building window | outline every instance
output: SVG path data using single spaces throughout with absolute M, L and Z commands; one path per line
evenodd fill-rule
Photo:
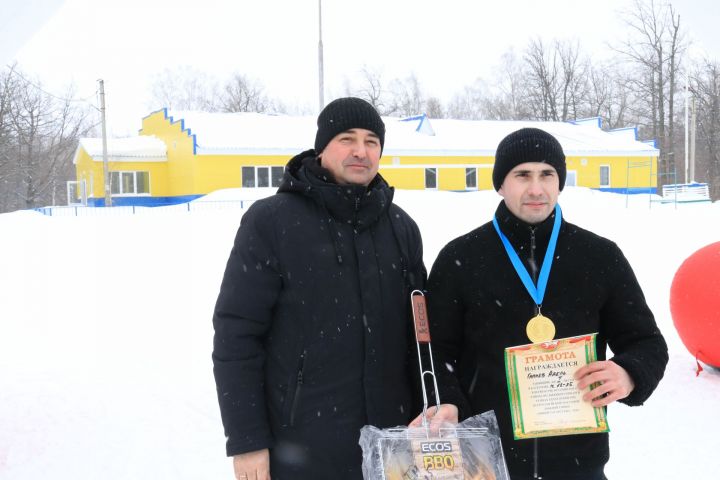
M 87 198 L 86 180 L 80 180 L 78 181 L 67 181 L 67 191 L 68 205 L 73 206 L 80 205 L 87 206 Z
M 283 177 L 284 171 L 284 167 L 277 166 L 273 166 L 271 169 L 271 187 L 279 187 Z
M 573 170 L 568 170 L 566 173 L 566 177 L 565 186 L 577 186 L 577 172 Z
M 249 188 L 278 187 L 282 179 L 284 167 L 274 166 L 270 167 L 266 166 L 253 167 L 242 167 L 241 171 L 242 179 L 242 188 Z
M 111 188 L 111 194 L 119 196 L 145 195 L 149 195 L 149 172 L 141 171 L 115 171 L 110 172 Z
M 241 171 L 242 179 L 242 188 L 255 188 L 255 167 L 242 167 Z
M 262 188 L 269 187 L 270 183 L 270 173 L 268 167 L 257 167 L 256 172 L 257 187 Z
M 466 189 L 477 189 L 477 168 L 466 168 Z
M 600 187 L 610 187 L 610 166 L 608 165 L 601 165 L 600 168 Z
M 425 168 L 425 189 L 437 189 L 437 168 Z

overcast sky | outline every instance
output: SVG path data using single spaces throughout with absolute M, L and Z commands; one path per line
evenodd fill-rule
M 237 71 L 259 80 L 269 95 L 314 113 L 318 104 L 318 0 L 85 0 L 0 0 L 2 7 L 0 56 L 3 66 L 17 62 L 21 70 L 41 80 L 46 89 L 59 95 L 70 82 L 76 86 L 77 96 L 94 104 L 98 78 L 105 80 L 110 133 L 116 135 L 134 134 L 140 126 L 140 118 L 150 112 L 149 87 L 154 77 L 168 67 L 191 66 L 218 78 Z M 378 71 L 386 81 L 415 73 L 425 93 L 439 97 L 444 103 L 480 76 L 489 80 L 503 53 L 512 47 L 522 51 L 531 37 L 579 39 L 582 49 L 600 56 L 612 54 L 607 45 L 627 37 L 620 12 L 631 7 L 633 0 L 502 0 L 491 2 L 476 0 L 367 0 L 361 1 L 323 0 L 323 38 L 325 66 L 326 99 L 342 95 L 347 81 L 365 65 Z M 720 37 L 715 23 L 720 16 L 720 3 L 716 0 L 677 0 L 673 2 L 696 47 L 720 58 Z

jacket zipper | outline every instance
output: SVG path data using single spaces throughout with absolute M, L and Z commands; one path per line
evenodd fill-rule
M 536 242 L 535 227 L 530 227 L 530 244 L 529 265 L 532 271 L 533 282 L 537 284 L 537 266 L 535 258 Z M 536 437 L 533 441 L 533 479 L 539 479 L 539 449 L 538 440 Z
M 303 352 L 300 357 L 300 364 L 298 369 L 296 386 L 294 394 L 292 401 L 289 422 L 289 426 L 294 426 L 295 415 L 303 382 L 303 375 L 305 356 L 305 352 Z
M 530 227 L 530 242 L 529 263 L 531 270 L 533 280 L 536 284 L 537 280 L 537 272 L 538 270 L 535 255 L 536 248 L 536 244 L 535 227 Z
M 354 214 L 353 225 L 356 226 L 357 224 L 358 215 L 360 208 L 361 197 L 357 195 L 355 197 L 355 205 Z

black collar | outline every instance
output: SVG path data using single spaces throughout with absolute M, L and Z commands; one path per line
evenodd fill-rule
M 504 235 L 508 238 L 520 255 L 520 249 L 528 245 L 531 235 L 534 235 L 538 251 L 544 252 L 547 246 L 552 230 L 555 218 L 554 210 L 545 220 L 537 224 L 530 224 L 516 217 L 508 208 L 504 200 L 502 200 L 496 210 L 495 215 L 499 226 Z

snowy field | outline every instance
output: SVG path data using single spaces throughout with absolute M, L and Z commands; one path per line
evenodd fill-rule
M 211 359 L 212 334 L 211 315 L 225 265 L 242 210 L 219 208 L 159 208 L 109 216 L 44 216 L 35 212 L 22 211 L 0 215 L 0 480 L 154 479 L 232 479 L 231 463 L 224 455 L 224 439 L 214 389 Z M 670 363 L 658 390 L 642 408 L 611 405 L 608 415 L 611 432 L 611 459 L 606 470 L 610 479 L 671 479 L 716 480 L 719 474 L 720 371 L 707 368 L 696 378 L 694 361 L 675 332 L 669 310 L 669 291 L 673 275 L 684 259 L 701 247 L 720 240 L 720 204 L 651 204 L 647 195 L 625 196 L 569 187 L 559 196 L 565 219 L 617 241 L 632 264 L 670 347 Z M 397 191 L 395 200 L 417 220 L 424 238 L 427 268 L 447 241 L 489 220 L 500 197 L 494 192 L 461 193 Z M 231 190 L 212 194 L 213 199 L 248 198 L 248 191 Z

